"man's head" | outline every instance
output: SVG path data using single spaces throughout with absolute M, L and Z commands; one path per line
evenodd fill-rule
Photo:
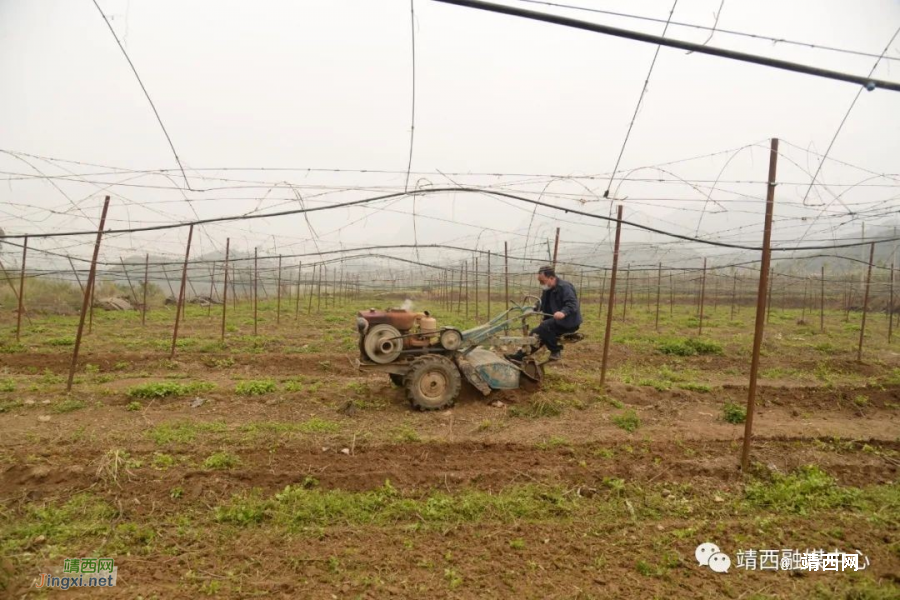
M 538 280 L 543 290 L 547 290 L 556 286 L 558 280 L 554 268 L 550 266 L 542 266 L 538 272 Z

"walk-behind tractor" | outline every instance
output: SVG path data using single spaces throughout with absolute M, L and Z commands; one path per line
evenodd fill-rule
M 523 349 L 528 355 L 541 344 L 536 336 L 529 335 L 526 320 L 532 316 L 542 316 L 539 297 L 526 296 L 522 305 L 512 302 L 513 306 L 485 324 L 464 331 L 453 327 L 439 327 L 429 312 L 413 312 L 395 307 L 384 311 L 373 309 L 358 312 L 357 325 L 359 333 L 360 369 L 387 373 L 395 384 L 404 388 L 412 405 L 421 410 L 435 410 L 452 405 L 460 393 L 462 379 L 460 373 L 477 389 L 487 396 L 493 389 L 518 389 L 522 375 L 537 384 L 542 380 L 545 361 L 540 363 L 532 356 L 526 356 L 521 362 L 508 360 L 491 348 Z M 581 334 L 570 334 L 561 341 L 579 341 Z M 517 329 L 521 330 L 521 336 L 509 335 Z M 536 301 L 533 305 L 525 304 L 530 300 Z

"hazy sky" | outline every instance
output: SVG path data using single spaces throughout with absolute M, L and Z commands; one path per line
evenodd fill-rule
M 98 165 L 91 166 L 0 154 L 0 224 L 8 233 L 89 229 L 95 226 L 103 194 L 113 194 L 109 226 L 122 227 L 300 207 L 345 201 L 403 189 L 408 158 L 412 91 L 410 3 L 406 0 L 260 2 L 99 0 L 157 106 L 194 188 L 220 188 L 206 192 L 182 191 L 184 182 L 147 99 L 91 0 L 3 0 L 0 4 L 0 149 Z M 838 187 L 819 188 L 800 206 L 819 154 L 824 152 L 859 88 L 853 85 L 662 48 L 621 164 L 623 170 L 720 152 L 712 157 L 634 172 L 631 177 L 700 180 L 706 184 L 628 181 L 613 190 L 625 202 L 627 218 L 684 233 L 695 234 L 711 181 L 721 179 L 698 233 L 758 243 L 770 136 L 785 140 L 779 178 L 776 240 L 799 239 L 824 208 L 828 217 L 815 222 L 808 239 L 854 234 L 861 225 L 845 215 L 849 210 L 894 210 L 897 178 L 877 178 L 834 199 L 851 185 L 875 174 L 900 174 L 900 94 L 879 90 L 862 94 L 829 155 L 872 173 L 827 161 L 820 180 Z M 416 114 L 413 172 L 409 186 L 500 185 L 529 196 L 608 215 L 611 203 L 601 200 L 655 51 L 655 46 L 422 0 L 415 0 Z M 560 225 L 569 253 L 588 260 L 608 235 L 606 224 L 529 207 L 475 193 L 418 197 L 414 232 L 411 200 L 310 215 L 317 243 L 302 216 L 203 227 L 195 253 L 222 247 L 228 235 L 238 250 L 287 253 L 372 243 L 453 243 L 497 249 L 545 240 Z M 759 2 L 723 2 L 718 27 L 880 54 L 900 24 L 900 4 L 896 0 Z M 709 44 L 865 75 L 876 59 L 715 34 Z M 186 229 L 109 238 L 103 250 L 108 259 L 148 252 L 180 254 L 186 238 Z M 570 0 L 572 4 L 666 19 L 671 1 Z M 658 34 L 664 25 L 505 0 L 510 4 Z M 711 26 L 722 0 L 683 0 L 675 6 L 673 20 Z M 900 37 L 877 69 L 875 77 L 900 81 Z M 86 237 L 34 241 L 39 247 L 87 255 Z M 670 25 L 668 36 L 702 43 L 709 33 Z M 93 183 L 28 178 L 39 171 L 49 175 L 77 174 Z M 126 170 L 172 169 L 171 177 L 110 171 L 105 166 Z M 596 179 L 552 181 L 547 174 L 598 175 Z M 306 169 L 388 170 L 388 174 L 310 171 Z M 628 231 L 625 241 L 649 242 L 647 235 Z M 462 172 L 510 174 L 503 177 L 449 175 Z M 224 167 L 292 170 L 217 170 Z

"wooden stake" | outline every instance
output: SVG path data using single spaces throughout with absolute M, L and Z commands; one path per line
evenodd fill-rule
M 258 248 L 255 246 L 254 251 L 253 287 L 252 290 L 253 312 L 254 336 L 258 336 Z
M 820 289 L 820 331 L 824 333 L 824 315 L 825 293 L 825 269 L 824 265 L 821 266 Z
M 556 229 L 554 246 L 552 260 L 552 265 L 555 271 L 557 264 L 557 257 L 559 242 L 560 233 L 560 229 L 558 226 Z
M 311 310 L 313 301 L 313 289 L 315 284 L 316 268 L 317 267 L 314 263 L 313 268 L 312 277 L 310 278 L 310 282 L 308 286 L 309 298 L 307 310 L 307 315 L 311 314 Z
M 865 334 L 866 322 L 870 288 L 872 270 L 874 257 L 875 243 L 872 241 L 870 248 L 870 253 L 865 288 L 864 294 L 862 320 L 861 324 L 858 349 L 857 357 L 857 361 L 861 363 L 863 343 Z
M 147 297 L 148 289 L 149 281 L 148 283 L 149 267 L 149 253 L 145 253 L 145 273 L 143 285 L 143 293 L 142 304 L 142 326 L 145 326 L 145 322 L 147 309 Z
M 188 263 L 192 238 L 193 228 L 193 223 L 189 227 L 189 234 L 186 249 L 181 284 L 178 297 L 176 309 L 176 318 L 174 327 L 170 358 L 173 358 L 175 354 L 179 327 L 186 290 L 187 274 Z
M 221 327 L 221 342 L 224 344 L 226 325 L 227 302 L 228 282 L 230 250 L 230 238 L 226 238 L 225 272 L 224 279 L 222 303 L 223 305 Z
M 699 335 L 702 336 L 703 328 L 704 309 L 705 299 L 705 289 L 707 270 L 707 259 L 704 258 L 702 275 L 701 286 L 699 316 Z
M 280 254 L 278 257 L 277 288 L 277 303 L 276 324 L 280 324 L 281 298 L 281 277 L 282 261 L 282 257 Z
M 137 297 L 132 284 L 128 273 L 127 268 L 121 256 L 120 257 L 120 262 L 123 268 L 123 271 L 126 277 L 127 282 L 130 289 L 133 302 L 137 303 Z
M 87 289 L 84 290 L 84 296 L 75 343 L 67 384 L 67 393 L 71 392 L 79 354 L 84 326 L 90 300 L 91 291 L 96 273 L 96 267 L 102 236 L 107 214 L 110 199 L 107 195 L 104 201 L 90 268 L 87 285 Z
M 492 317 L 491 308 L 491 253 L 492 252 L 488 251 L 487 256 L 487 318 L 489 321 Z
M 302 271 L 302 261 L 298 263 L 298 277 L 296 287 L 295 320 L 299 320 L 299 312 L 301 300 L 301 293 Z
M 479 279 L 480 277 L 478 255 L 474 256 L 474 269 L 473 276 L 474 294 L 475 298 L 474 307 L 475 319 L 476 323 L 480 323 L 479 298 Z
M 24 237 L 21 268 L 20 277 L 20 282 L 18 296 L 17 325 L 16 334 L 16 341 L 19 342 L 21 329 L 21 321 L 24 310 L 24 286 L 28 241 L 28 235 Z
M 888 317 L 889 321 L 888 334 L 888 343 L 890 343 L 892 338 L 894 303 L 894 262 L 891 263 L 890 278 L 890 289 L 889 296 Z
M 468 265 L 467 260 L 464 263 L 465 291 L 465 319 L 467 320 L 469 316 L 469 298 L 468 294 L 469 290 Z
M 608 359 L 615 298 L 615 290 L 619 253 L 621 234 L 621 227 L 623 211 L 622 205 L 618 205 L 617 210 L 617 218 L 612 269 L 610 280 L 610 286 L 608 300 L 608 306 L 603 348 L 601 367 L 600 386 L 603 387 L 605 381 L 608 363 Z
M 505 305 L 504 310 L 509 309 L 509 278 L 508 255 L 508 249 L 507 242 L 504 242 L 504 264 L 505 286 Z
M 766 303 L 771 254 L 770 249 L 776 180 L 776 172 L 778 153 L 778 139 L 773 137 L 771 144 L 768 180 L 763 244 L 757 298 L 757 304 L 749 386 L 744 435 L 741 459 L 741 469 L 744 474 L 748 474 L 750 448 L 754 413 L 760 352 L 763 339 L 766 313 Z
M 656 299 L 655 328 L 658 332 L 659 328 L 660 299 L 661 295 L 661 278 L 662 276 L 661 261 L 658 266 L 657 288 Z

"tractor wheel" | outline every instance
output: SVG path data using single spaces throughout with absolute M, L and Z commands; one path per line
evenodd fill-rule
M 406 389 L 408 398 L 412 406 L 420 410 L 436 410 L 451 406 L 458 396 L 461 388 L 461 377 L 457 366 L 449 359 L 443 356 L 435 355 L 425 355 L 414 360 L 404 378 L 404 385 Z
M 390 373 L 389 376 L 392 383 L 398 387 L 403 387 L 404 383 L 404 376 L 399 374 L 394 373 Z

